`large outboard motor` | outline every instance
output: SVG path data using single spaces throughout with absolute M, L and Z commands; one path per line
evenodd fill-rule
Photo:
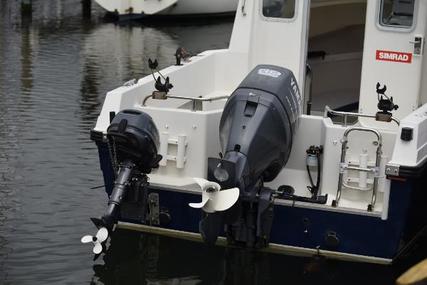
M 268 65 L 259 65 L 247 76 L 231 96 L 225 106 L 220 123 L 220 139 L 222 150 L 222 158 L 209 158 L 208 167 L 208 180 L 216 182 L 223 188 L 239 187 L 240 195 L 238 203 L 225 213 L 217 213 L 223 217 L 214 219 L 210 213 L 201 224 L 200 228 L 203 237 L 208 241 L 215 241 L 219 232 L 211 229 L 219 222 L 227 225 L 226 233 L 230 241 L 258 247 L 267 245 L 271 228 L 273 205 L 272 190 L 263 186 L 264 182 L 272 181 L 279 173 L 288 160 L 292 146 L 293 133 L 300 115 L 301 97 L 294 75 L 290 70 L 276 66 Z
M 159 136 L 158 131 L 152 119 L 148 114 L 134 110 L 125 110 L 118 113 L 113 119 L 107 130 L 107 137 L 109 142 L 110 154 L 117 175 L 115 179 L 114 187 L 110 196 L 106 213 L 99 219 L 92 218 L 92 221 L 96 224 L 98 228 L 105 227 L 110 231 L 119 218 L 121 203 L 126 197 L 130 189 L 137 191 L 143 186 L 147 184 L 147 174 L 151 172 L 152 168 L 157 168 L 161 157 L 157 152 L 159 145 Z

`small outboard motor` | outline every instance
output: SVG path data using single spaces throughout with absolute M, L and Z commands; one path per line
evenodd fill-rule
M 133 183 L 139 178 L 146 181 L 146 174 L 150 173 L 153 168 L 158 168 L 158 163 L 162 157 L 156 153 L 160 145 L 158 131 L 152 119 L 148 114 L 134 110 L 125 110 L 118 113 L 113 119 L 107 130 L 107 136 L 110 141 L 110 147 L 112 150 L 112 156 L 113 164 L 119 164 L 114 166 L 119 169 L 115 182 L 113 190 L 108 203 L 108 207 L 107 211 L 101 220 L 104 226 L 111 230 L 112 226 L 117 222 L 118 214 L 121 202 L 126 195 L 127 185 L 131 185 L 130 180 L 133 179 Z
M 148 114 L 135 110 L 125 110 L 118 113 L 113 119 L 107 130 L 107 137 L 109 142 L 110 154 L 116 173 L 114 187 L 109 198 L 108 207 L 105 213 L 100 219 L 96 218 L 91 219 L 98 228 L 100 229 L 95 237 L 87 236 L 85 240 L 90 241 L 89 237 L 97 239 L 98 235 L 102 237 L 103 242 L 106 240 L 113 227 L 117 222 L 120 214 L 120 207 L 122 202 L 131 190 L 138 191 L 147 184 L 147 178 L 146 174 L 150 173 L 152 169 L 158 167 L 158 163 L 162 157 L 157 152 L 159 145 L 159 136 L 158 131 L 152 119 Z M 100 253 L 102 248 L 92 240 L 95 244 L 94 253 Z M 95 248 L 99 249 L 95 252 Z
M 259 65 L 248 75 L 230 97 L 225 106 L 220 123 L 220 141 L 222 149 L 222 158 L 209 158 L 208 165 L 208 180 L 219 183 L 222 188 L 238 187 L 240 191 L 239 201 L 233 207 L 225 212 L 220 212 L 209 214 L 201 221 L 200 226 L 201 233 L 205 240 L 213 243 L 222 230 L 223 224 L 227 225 L 226 236 L 234 243 L 242 243 L 248 246 L 262 247 L 268 243 L 273 215 L 273 190 L 264 187 L 263 183 L 271 181 L 276 177 L 288 161 L 292 146 L 293 133 L 296 127 L 300 114 L 301 98 L 295 77 L 290 70 L 276 66 L 268 65 Z M 218 214 L 217 218 L 211 217 Z
M 111 141 L 112 139 L 116 158 L 118 163 L 122 163 L 131 160 L 140 171 L 147 174 L 151 172 L 152 168 L 158 167 L 158 163 L 161 158 L 157 153 L 160 144 L 159 139 L 159 134 L 155 124 L 151 117 L 147 114 L 136 110 L 123 110 L 115 116 L 107 130 L 107 135 Z

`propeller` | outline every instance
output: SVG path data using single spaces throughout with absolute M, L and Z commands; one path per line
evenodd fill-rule
M 193 208 L 201 208 L 204 212 L 209 213 L 214 213 L 218 211 L 224 211 L 232 207 L 238 200 L 240 191 L 237 187 L 234 188 L 221 190 L 221 186 L 217 183 L 200 178 L 194 178 L 194 181 L 201 187 L 202 191 L 202 201 L 198 203 L 189 203 L 189 206 Z
M 102 252 L 103 248 L 103 247 L 102 243 L 106 241 L 108 237 L 108 232 L 107 228 L 103 227 L 101 227 L 98 231 L 95 236 L 87 235 L 86 235 L 81 238 L 81 242 L 84 243 L 88 243 L 92 242 L 94 244 L 93 251 L 94 254 L 99 254 Z

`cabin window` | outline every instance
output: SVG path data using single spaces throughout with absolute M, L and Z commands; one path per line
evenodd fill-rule
M 413 23 L 414 12 L 415 0 L 382 0 L 381 4 L 380 17 L 380 21 L 381 25 L 385 26 L 389 26 L 407 28 L 412 27 Z
M 295 14 L 295 0 L 263 0 L 263 14 L 265 17 L 276 18 L 293 18 Z

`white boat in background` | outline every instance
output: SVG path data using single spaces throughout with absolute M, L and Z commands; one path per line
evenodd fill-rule
M 130 18 L 158 15 L 180 16 L 201 15 L 211 15 L 232 14 L 236 11 L 238 0 L 218 0 L 214 1 L 206 0 L 95 0 L 99 5 L 109 12 L 118 15 L 120 18 L 125 17 L 132 17 Z

